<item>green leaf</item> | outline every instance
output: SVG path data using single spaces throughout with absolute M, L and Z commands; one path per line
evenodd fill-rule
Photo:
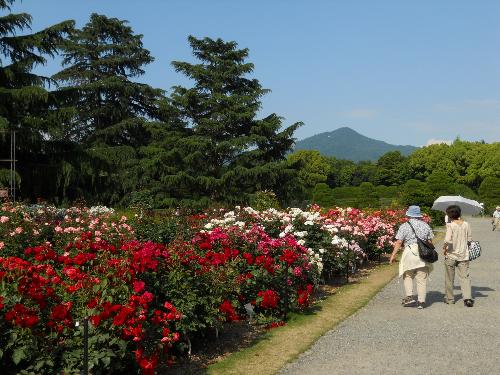
M 101 359 L 103 360 L 102 361 L 107 368 L 109 366 L 111 362 L 111 358 L 109 357 L 105 357 Z
M 14 350 L 12 358 L 13 362 L 17 365 L 18 364 L 24 359 L 26 358 L 26 347 L 21 347 Z

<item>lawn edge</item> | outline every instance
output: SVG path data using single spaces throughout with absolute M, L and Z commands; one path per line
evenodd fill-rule
M 296 359 L 299 355 L 307 350 L 324 334 L 335 327 L 369 303 L 372 298 L 392 280 L 397 276 L 397 262 L 391 265 L 385 264 L 375 266 L 367 277 L 362 278 L 355 283 L 343 285 L 336 292 L 319 303 L 322 309 L 313 315 L 307 315 L 293 314 L 287 325 L 274 330 L 253 345 L 237 352 L 232 353 L 208 367 L 208 374 L 224 375 L 245 373 L 249 372 L 254 374 L 271 375 L 276 374 L 282 367 Z

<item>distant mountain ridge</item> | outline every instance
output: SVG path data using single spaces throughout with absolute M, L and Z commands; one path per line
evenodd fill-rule
M 321 133 L 296 142 L 295 150 L 319 150 L 323 155 L 332 156 L 338 159 L 345 159 L 355 161 L 369 160 L 374 161 L 384 154 L 390 151 L 399 151 L 404 155 L 408 155 L 419 148 L 418 147 L 407 145 L 394 145 L 378 140 L 367 137 L 359 133 L 348 127 L 342 127 L 333 131 Z

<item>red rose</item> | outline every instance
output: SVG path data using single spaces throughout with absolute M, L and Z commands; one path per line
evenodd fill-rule
M 143 290 L 145 286 L 145 282 L 141 281 L 134 281 L 133 284 L 133 289 L 135 293 L 139 293 Z

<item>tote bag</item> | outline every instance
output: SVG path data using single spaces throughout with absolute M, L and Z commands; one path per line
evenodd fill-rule
M 469 261 L 471 261 L 477 259 L 481 254 L 481 249 L 480 245 L 478 241 L 471 241 L 468 248 L 469 250 Z

